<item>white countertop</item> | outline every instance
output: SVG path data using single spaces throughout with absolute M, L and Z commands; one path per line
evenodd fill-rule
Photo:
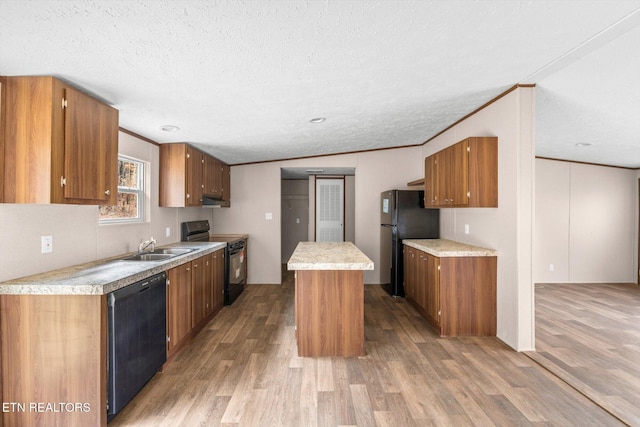
M 181 242 L 161 247 L 195 248 L 197 250 L 162 261 L 126 261 L 121 259 L 131 254 L 126 254 L 111 258 L 77 265 L 47 272 L 6 281 L 0 283 L 0 294 L 59 295 L 101 295 L 106 294 L 156 274 L 170 269 L 225 247 L 227 243 L 211 242 Z
M 406 245 L 423 251 L 437 257 L 466 257 L 497 256 L 498 252 L 495 250 L 466 244 L 444 239 L 403 239 L 402 242 Z
M 352 242 L 300 242 L 288 262 L 288 270 L 374 270 L 374 263 L 359 249 Z

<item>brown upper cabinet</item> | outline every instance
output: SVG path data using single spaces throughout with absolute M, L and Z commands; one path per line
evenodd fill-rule
M 450 207 L 498 207 L 498 149 L 496 137 L 470 137 L 432 155 L 425 158 L 425 207 L 429 208 Z
M 160 198 L 159 203 L 161 207 L 179 207 L 202 206 L 204 197 L 215 200 L 222 206 L 229 206 L 230 194 L 229 186 L 225 182 L 225 172 L 228 176 L 228 166 L 215 158 L 204 153 L 185 143 L 160 144 Z
M 222 180 L 223 184 L 222 191 L 222 200 L 221 207 L 230 207 L 231 202 L 230 189 L 230 169 L 229 165 L 222 163 Z
M 204 194 L 207 195 L 213 199 L 220 200 L 219 204 L 223 207 L 230 207 L 230 170 L 229 166 L 213 157 L 205 155 L 205 163 L 204 178 L 205 182 L 204 189 Z
M 15 203 L 115 204 L 117 195 L 118 131 L 118 110 L 88 95 L 53 77 L 4 77 L 3 92 L 6 107 L 4 121 L 4 202 Z
M 204 169 L 205 179 L 204 194 L 207 194 L 215 198 L 222 198 L 222 163 L 216 159 L 210 156 L 205 156 L 205 171 Z

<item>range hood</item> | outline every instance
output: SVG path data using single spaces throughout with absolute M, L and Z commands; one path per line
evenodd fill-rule
M 220 198 L 212 198 L 211 196 L 203 195 L 202 198 L 202 204 L 203 206 L 212 207 L 219 207 L 223 204 L 223 200 Z

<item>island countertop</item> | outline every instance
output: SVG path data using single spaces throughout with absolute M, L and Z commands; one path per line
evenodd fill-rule
M 457 242 L 445 239 L 403 239 L 403 244 L 425 252 L 436 257 L 470 257 L 493 256 L 497 256 L 498 252 L 493 249 L 489 249 Z
M 164 246 L 163 248 L 177 247 L 195 249 L 191 252 L 161 261 L 127 261 L 123 259 L 126 255 L 80 264 L 51 271 L 10 280 L 0 283 L 0 295 L 103 295 L 124 287 L 153 275 L 167 270 L 225 247 L 227 243 L 201 242 L 180 242 Z
M 300 242 L 297 246 L 287 264 L 289 270 L 374 270 L 374 263 L 359 249 L 352 242 Z

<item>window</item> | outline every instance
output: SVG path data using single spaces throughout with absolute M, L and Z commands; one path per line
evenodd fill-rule
M 143 221 L 144 217 L 143 207 L 145 202 L 144 183 L 144 162 L 123 156 L 119 156 L 118 163 L 118 186 L 117 201 L 116 205 L 103 205 L 99 207 L 99 219 L 101 223 L 120 222 L 136 222 Z

